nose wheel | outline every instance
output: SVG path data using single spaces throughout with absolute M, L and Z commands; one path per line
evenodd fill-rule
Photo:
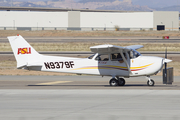
M 151 79 L 148 75 L 147 79 L 148 77 L 147 85 L 150 86 L 154 86 L 155 83 L 153 79 Z
M 125 85 L 125 80 L 123 78 L 118 78 L 117 76 L 116 78 L 112 78 L 109 82 L 110 86 L 124 86 Z M 117 78 L 117 79 L 116 79 Z

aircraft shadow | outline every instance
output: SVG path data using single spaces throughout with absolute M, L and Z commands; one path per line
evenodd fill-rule
M 144 84 L 137 84 L 139 85 L 135 84 L 137 85 L 132 84 L 128 84 L 128 85 L 121 86 L 117 86 L 103 85 L 26 85 L 29 86 L 40 86 L 38 87 L 45 86 L 59 86 L 66 87 L 64 86 L 71 87 L 137 87 L 148 86 Z
M 37 87 L 50 86 L 54 87 L 52 86 L 56 87 L 54 86 L 58 87 L 56 86 L 63 87 L 115 87 L 113 88 L 118 87 L 146 87 L 144 86 L 149 87 L 178 87 L 175 85 L 159 85 L 149 86 L 145 84 L 127 84 L 123 86 L 117 86 L 103 85 L 26 85 L 28 86 L 33 87 Z

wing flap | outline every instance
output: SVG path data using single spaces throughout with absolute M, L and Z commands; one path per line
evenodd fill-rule
M 20 69 L 30 67 L 42 67 L 42 65 L 38 64 L 26 64 L 28 65 L 18 66 L 17 69 Z

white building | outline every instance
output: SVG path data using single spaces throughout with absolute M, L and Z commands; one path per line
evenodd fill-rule
M 179 12 L 173 11 L 169 12 L 165 11 L 143 12 L 82 12 L 78 11 L 58 12 L 42 12 L 22 11 L 0 11 L 0 30 L 115 30 L 115 26 L 119 26 L 119 30 L 175 30 L 175 31 L 179 30 Z

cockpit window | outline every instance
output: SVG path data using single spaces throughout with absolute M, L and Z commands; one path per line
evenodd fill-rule
M 108 61 L 109 59 L 109 55 L 108 54 L 104 54 L 102 55 L 98 55 L 95 59 L 95 60 L 100 61 Z
M 92 59 L 95 55 L 96 54 L 89 56 L 88 59 Z
M 130 55 L 130 59 L 136 58 L 141 55 L 140 53 L 134 50 L 131 50 L 129 54 Z
M 115 54 L 111 54 L 111 60 L 114 61 L 119 61 L 123 60 L 123 59 L 120 53 L 113 53 Z M 124 52 L 123 54 L 126 59 L 126 54 Z

